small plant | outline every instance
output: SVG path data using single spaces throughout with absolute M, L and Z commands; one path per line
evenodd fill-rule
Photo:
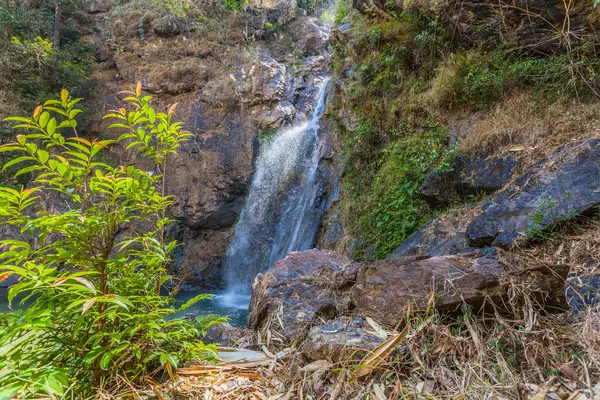
M 247 5 L 248 4 L 248 0 L 223 0 L 223 2 L 225 9 L 236 12 L 239 11 L 243 10 Z
M 525 235 L 528 238 L 540 241 L 546 241 L 556 230 L 556 229 L 561 223 L 578 216 L 579 214 L 574 210 L 567 212 L 556 212 L 556 208 L 559 202 L 550 197 L 546 197 L 538 202 L 536 208 L 529 219 Z M 572 195 L 567 190 L 565 193 L 565 198 L 570 198 Z
M 165 193 L 166 164 L 168 157 L 174 155 L 181 143 L 191 137 L 174 118 L 175 104 L 165 113 L 156 111 L 150 105 L 151 97 L 142 95 L 139 83 L 136 89 L 123 92 L 128 107 L 113 111 L 105 117 L 117 121 L 108 128 L 126 131 L 116 140 L 88 140 L 77 135 L 78 100 L 63 89 L 58 100 L 50 100 L 35 109 L 31 117 L 11 117 L 6 120 L 18 123 L 13 127 L 21 131 L 15 143 L 0 146 L 0 152 L 13 152 L 21 154 L 4 165 L 4 169 L 14 166 L 20 167 L 14 175 L 32 174 L 31 185 L 25 188 L 0 187 L 0 218 L 21 231 L 20 238 L 0 241 L 0 282 L 16 275 L 19 281 L 8 289 L 9 303 L 27 304 L 25 308 L 0 316 L 0 398 L 59 397 L 87 398 L 96 389 L 126 381 L 136 384 L 149 374 L 159 377 L 165 373 L 170 374 L 182 361 L 196 357 L 212 357 L 215 348 L 205 345 L 198 339 L 208 326 L 220 320 L 213 318 L 200 322 L 168 317 L 209 296 L 201 294 L 179 307 L 175 307 L 174 293 L 162 297 L 159 292 L 169 278 L 165 270 L 177 242 L 165 240 L 164 227 L 172 221 L 164 214 L 174 199 Z M 134 149 L 154 164 L 152 170 L 142 170 L 130 165 L 113 167 L 101 161 L 99 155 L 116 142 L 124 142 L 127 149 Z M 67 205 L 62 213 L 44 203 L 53 202 Z

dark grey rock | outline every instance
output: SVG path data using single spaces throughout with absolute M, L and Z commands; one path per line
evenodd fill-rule
M 244 347 L 250 344 L 251 340 L 249 332 L 243 329 L 235 327 L 227 323 L 223 324 L 212 325 L 208 330 L 206 334 L 202 339 L 204 343 L 209 344 L 215 343 L 227 347 Z
M 456 174 L 453 170 L 449 172 L 433 172 L 426 177 L 419 190 L 429 204 L 434 207 L 449 204 L 457 195 L 455 187 L 456 185 Z
M 456 160 L 451 171 L 433 172 L 427 176 L 420 188 L 421 192 L 430 205 L 434 206 L 447 205 L 457 198 L 467 199 L 471 196 L 488 193 L 492 193 L 504 187 L 511 180 L 518 168 L 519 162 L 517 158 L 512 155 L 496 157 L 488 157 L 484 155 L 460 156 Z
M 510 155 L 505 157 L 494 157 L 490 158 L 478 157 L 458 157 L 456 161 L 456 169 L 457 173 L 456 186 L 456 190 L 465 198 L 472 195 L 477 195 L 483 192 L 488 193 L 496 191 L 502 188 L 511 180 L 518 168 L 519 162 L 515 156 Z
M 569 278 L 565 288 L 565 293 L 569 305 L 574 311 L 581 312 L 590 307 L 594 307 L 600 304 L 600 274 L 583 275 L 581 274 L 575 274 Z
M 465 231 L 468 245 L 475 247 L 493 246 L 502 247 L 510 246 L 519 238 L 527 238 L 528 231 L 533 228 L 537 231 L 547 229 L 557 223 L 571 219 L 577 215 L 584 215 L 593 211 L 594 207 L 600 203 L 600 139 L 590 139 L 562 146 L 553 153 L 531 167 L 516 180 L 514 184 L 498 194 L 494 199 L 482 207 L 482 213 L 471 222 Z
M 443 221 L 440 219 L 435 219 L 424 226 L 404 241 L 388 258 L 396 258 L 408 256 L 416 256 L 420 255 L 433 256 L 478 253 L 482 255 L 492 255 L 496 251 L 492 248 L 483 250 L 468 245 L 465 236 L 465 230 L 459 224 L 458 220 Z M 451 225 L 448 226 L 449 221 Z

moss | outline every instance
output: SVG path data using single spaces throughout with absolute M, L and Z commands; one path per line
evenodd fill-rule
M 258 138 L 257 136 L 260 145 L 263 145 L 271 141 L 274 137 L 278 131 L 278 128 L 273 128 L 265 130 L 259 133 Z
M 430 171 L 448 167 L 451 153 L 447 151 L 447 134 L 444 127 L 433 125 L 422 132 L 412 131 L 404 127 L 388 133 L 391 138 L 388 144 L 378 152 L 378 157 L 367 163 L 367 158 L 358 158 L 359 150 L 354 147 L 350 161 L 350 166 L 343 179 L 344 194 L 341 205 L 346 225 L 353 236 L 362 238 L 358 254 L 366 254 L 368 247 L 375 245 L 375 258 L 385 258 L 410 235 L 435 215 L 419 192 L 419 187 L 425 177 Z M 367 154 L 374 154 L 373 150 L 367 150 Z

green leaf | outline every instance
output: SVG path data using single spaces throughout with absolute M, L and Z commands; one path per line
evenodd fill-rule
M 37 153 L 38 158 L 41 163 L 45 164 L 46 162 L 49 158 L 49 154 L 47 151 L 43 150 L 38 150 Z
M 54 134 L 56 130 L 57 122 L 55 118 L 53 118 L 48 121 L 47 129 L 46 127 L 47 132 L 49 135 L 53 135 Z
M 102 369 L 107 370 L 111 361 L 111 356 L 110 352 L 106 352 L 102 357 L 99 364 Z
M 44 111 L 45 112 L 42 112 L 39 120 L 39 124 L 43 129 L 49 121 L 50 115 L 48 112 Z
M 201 301 L 214 297 L 214 295 L 212 294 L 203 293 L 196 296 L 189 300 L 180 307 L 180 311 L 184 311 L 198 302 Z
M 29 156 L 23 156 L 16 158 L 9 161 L 3 166 L 3 170 L 5 170 L 14 165 L 22 162 L 27 161 L 35 160 L 33 157 Z

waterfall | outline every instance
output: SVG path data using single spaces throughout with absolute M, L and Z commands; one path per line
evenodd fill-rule
M 225 280 L 232 305 L 247 306 L 249 299 L 251 283 L 257 274 L 266 271 L 290 252 L 310 249 L 314 245 L 324 210 L 316 204 L 319 190 L 317 179 L 320 156 L 319 123 L 325 107 L 326 89 L 329 78 L 319 78 L 312 89 L 312 99 L 303 106 L 309 117 L 298 117 L 292 126 L 281 128 L 262 148 L 259 153 L 246 205 L 237 224 L 224 262 Z

